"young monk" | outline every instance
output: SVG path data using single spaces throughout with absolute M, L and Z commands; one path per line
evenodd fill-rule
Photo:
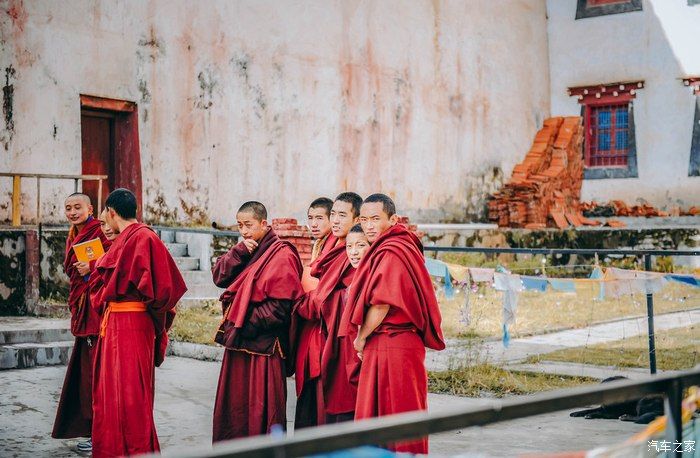
M 354 336 L 354 347 L 361 361 L 355 419 L 360 419 L 417 410 L 425 410 L 427 406 L 427 375 L 424 362 L 426 347 L 438 350 L 444 349 L 440 313 L 430 277 L 425 267 L 421 241 L 397 221 L 394 202 L 385 194 L 373 194 L 365 199 L 360 212 L 361 225 L 371 245 L 358 267 L 348 294 L 348 304 L 341 324 L 344 335 Z M 393 451 L 428 454 L 428 437 L 417 440 L 388 444 Z
M 166 247 L 153 230 L 136 220 L 137 202 L 133 193 L 126 189 L 121 188 L 111 192 L 106 201 L 105 221 L 117 236 L 109 252 L 98 261 L 96 270 L 100 277 L 95 283 L 102 285 L 93 305 L 97 308 L 104 307 L 94 371 L 92 441 L 93 439 L 93 458 L 132 455 L 159 451 L 159 444 L 153 417 L 155 368 L 163 362 L 168 331 L 175 316 L 174 307 L 187 289 L 178 268 Z
M 242 204 L 236 215 L 239 231 L 244 240 L 218 259 L 213 269 L 213 280 L 217 286 L 227 288 L 220 298 L 225 316 L 214 339 L 226 348 L 219 377 L 213 417 L 213 442 L 268 433 L 274 424 L 286 429 L 286 390 L 285 361 L 289 344 L 289 328 L 292 303 L 303 294 L 301 283 L 302 266 L 298 253 L 291 243 L 279 239 L 267 222 L 267 211 L 263 204 L 253 201 Z
M 100 231 L 100 223 L 92 216 L 93 210 L 89 197 L 81 193 L 75 193 L 66 198 L 64 208 L 66 217 L 71 224 L 66 244 L 64 269 L 70 280 L 68 303 L 71 314 L 71 332 L 76 338 L 72 353 L 69 361 L 52 433 L 53 438 L 91 437 L 92 424 L 92 375 L 97 337 L 99 333 L 100 317 L 90 306 L 90 295 L 89 278 L 95 266 L 95 261 L 87 262 L 79 262 L 73 249 L 74 245 L 94 239 L 100 239 L 104 249 L 108 251 L 111 241 Z M 90 439 L 78 443 L 77 448 L 81 451 L 89 451 L 93 448 Z
M 336 342 L 337 328 L 342 306 L 343 281 L 347 282 L 355 269 L 350 269 L 345 250 L 345 238 L 349 230 L 358 219 L 362 198 L 355 193 L 347 192 L 339 195 L 333 204 L 330 215 L 332 233 L 326 244 L 329 248 L 312 265 L 311 276 L 320 279 L 317 288 L 308 292 L 296 303 L 294 315 L 306 326 L 307 334 L 302 334 L 299 340 L 299 355 L 304 355 L 303 350 L 309 348 L 305 358 L 298 357 L 296 366 L 297 398 L 295 421 L 295 429 L 324 424 L 328 421 L 335 422 L 344 419 L 352 419 L 355 391 L 353 386 L 343 390 L 347 377 L 337 378 L 328 376 L 341 366 L 345 375 L 344 363 L 338 360 L 339 350 Z
M 307 214 L 309 229 L 314 240 L 311 259 L 312 263 L 318 257 L 325 248 L 327 239 L 331 231 L 330 216 L 331 209 L 333 204 L 332 200 L 326 197 L 319 197 L 310 204 Z

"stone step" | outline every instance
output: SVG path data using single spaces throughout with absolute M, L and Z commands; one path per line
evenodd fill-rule
M 175 232 L 173 231 L 160 231 L 160 239 L 165 243 L 174 243 L 176 242 L 175 237 Z
M 188 247 L 186 243 L 171 243 L 169 242 L 165 244 L 170 253 L 174 257 L 188 257 Z
M 51 319 L 31 317 L 0 317 L 0 345 L 19 344 L 27 343 L 63 341 L 73 341 L 74 338 L 70 332 L 70 320 L 64 319 Z
M 184 279 L 188 287 L 198 285 L 213 285 L 212 273 L 209 271 L 197 270 L 195 271 L 187 271 L 181 272 Z
M 0 345 L 0 370 L 17 369 L 28 368 L 38 366 L 65 365 L 69 359 L 71 350 L 74 343 L 71 341 L 59 341 L 55 342 L 35 343 L 21 343 L 9 345 Z
M 195 271 L 199 270 L 199 259 L 190 257 L 173 257 L 178 267 L 182 271 Z
M 222 294 L 224 290 L 217 287 L 212 283 L 207 284 L 201 284 L 187 285 L 188 289 L 184 296 L 186 298 L 194 297 L 201 298 L 212 298 L 217 299 Z

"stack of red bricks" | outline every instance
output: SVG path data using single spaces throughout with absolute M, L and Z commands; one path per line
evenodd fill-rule
M 557 117 L 546 119 L 542 129 L 536 134 L 532 147 L 521 164 L 515 165 L 510 182 L 492 196 L 488 206 L 489 219 L 502 227 L 521 227 L 533 229 L 555 226 L 562 228 L 587 224 L 600 224 L 596 221 L 588 220 L 580 214 L 579 207 L 584 164 L 582 152 L 583 130 L 580 117 Z
M 415 234 L 418 238 L 422 238 L 424 234 L 417 229 L 417 225 L 413 224 L 411 224 L 408 216 L 398 216 L 397 214 L 397 222 L 406 226 L 409 231 Z
M 306 226 L 298 224 L 297 220 L 293 218 L 277 218 L 272 220 L 272 228 L 280 239 L 291 242 L 296 248 L 299 253 L 303 265 L 308 265 L 310 261 L 311 257 L 313 241 L 310 231 Z

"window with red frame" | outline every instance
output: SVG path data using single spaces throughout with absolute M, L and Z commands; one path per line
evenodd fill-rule
M 627 162 L 629 150 L 628 138 L 629 124 L 629 102 L 595 105 L 585 105 L 585 116 L 586 137 L 585 146 L 585 163 L 587 167 L 627 167 Z

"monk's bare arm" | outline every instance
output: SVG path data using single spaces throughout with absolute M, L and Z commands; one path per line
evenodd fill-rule
M 365 346 L 367 337 L 380 325 L 388 313 L 390 306 L 387 304 L 382 304 L 378 305 L 371 305 L 366 314 L 363 323 L 360 327 L 358 335 L 353 344 L 355 349 L 358 353 L 359 360 L 362 360 L 363 355 L 362 355 L 364 347 Z
M 371 305 L 366 313 L 364 321 L 359 330 L 358 339 L 365 340 L 382 322 L 388 313 L 390 306 L 386 304 L 382 304 L 380 305 Z
M 225 254 L 217 259 L 216 263 L 212 270 L 213 280 L 216 286 L 223 288 L 227 288 L 244 269 L 251 257 L 251 254 L 242 241 L 232 248 Z

